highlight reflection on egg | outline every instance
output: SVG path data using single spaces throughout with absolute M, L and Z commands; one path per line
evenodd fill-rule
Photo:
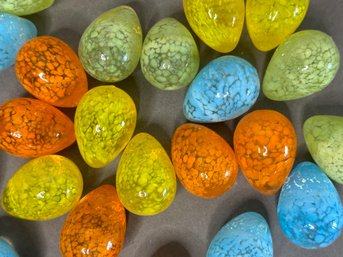
M 315 249 L 327 247 L 331 244 L 340 236 L 343 225 L 343 209 L 341 200 L 339 195 L 331 181 L 319 167 L 313 163 L 309 162 L 302 162 L 296 166 L 282 188 L 279 198 L 277 209 L 277 214 L 281 228 L 287 238 L 295 244 L 303 248 L 310 249 Z

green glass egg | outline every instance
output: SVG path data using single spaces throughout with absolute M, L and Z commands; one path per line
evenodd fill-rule
M 2 194 L 2 206 L 5 211 L 11 215 L 20 218 L 30 220 L 49 220 L 60 216 L 66 213 L 76 205 L 81 196 L 83 188 L 83 180 L 79 169 L 73 162 L 65 157 L 57 155 L 47 155 L 39 157 L 28 162 L 17 171 L 8 182 Z
M 141 67 L 144 77 L 154 86 L 163 90 L 173 90 L 185 87 L 191 82 L 197 73 L 199 66 L 199 54 L 197 46 L 191 34 L 187 29 L 187 28 L 174 18 L 164 18 L 158 22 L 151 28 L 146 37 L 143 44 L 141 59 Z
M 278 101 L 297 99 L 307 96 L 320 91 L 329 85 L 334 78 L 338 70 L 340 61 L 340 55 L 336 45 L 332 38 L 328 35 L 320 31 L 314 30 L 306 30 L 295 33 L 291 36 L 278 47 L 273 55 L 267 68 L 263 82 L 262 90 L 266 97 Z
M 133 134 L 136 124 L 137 115 L 135 105 L 129 94 L 114 86 L 111 85 L 107 86 L 98 86 L 88 91 L 82 98 L 76 110 L 74 122 L 76 138 L 80 153 L 87 164 L 92 167 L 99 168 L 106 166 L 117 157 L 129 141 Z
M 303 128 L 303 132 L 306 144 L 311 155 L 314 160 L 329 177 L 338 183 L 343 184 L 343 117 L 330 115 L 318 115 L 308 118 L 305 122 Z
M 176 193 L 176 178 L 174 169 L 170 159 L 160 143 L 152 136 L 146 133 L 139 133 L 131 140 L 124 151 L 119 163 L 116 175 L 116 185 L 119 199 L 127 210 L 138 215 L 154 215 L 160 213 L 169 207 L 173 201 Z
M 27 15 L 39 12 L 50 7 L 54 2 L 54 0 L 4 0 L 0 0 L 0 12 L 4 12 L 20 16 Z
M 80 60 L 88 74 L 100 81 L 107 82 L 115 82 L 123 80 L 133 73 L 139 61 L 142 45 L 142 32 L 139 19 L 135 11 L 130 6 L 120 6 L 102 14 L 91 23 L 82 35 L 78 49 Z

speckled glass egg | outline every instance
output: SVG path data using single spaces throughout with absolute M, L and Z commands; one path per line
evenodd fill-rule
M 244 22 L 245 10 L 245 5 L 244 0 L 225 0 L 221 1 L 213 0 L 183 0 L 183 4 L 185 15 L 192 29 L 204 43 L 218 52 L 227 53 L 233 50 L 238 43 L 242 32 Z
M 2 194 L 2 208 L 9 214 L 16 217 L 29 220 L 49 220 L 63 215 L 75 206 L 81 196 L 83 188 L 83 181 L 82 176 L 77 166 L 70 160 L 62 156 L 54 155 L 46 155 L 32 160 L 23 165 L 12 177 L 8 182 Z
M 139 133 L 131 140 L 122 155 L 116 174 L 116 183 L 119 199 L 127 210 L 138 215 L 154 215 L 160 213 L 169 207 L 173 201 L 176 193 L 176 178 L 173 166 L 167 154 L 159 142 L 152 136 L 146 133 Z
M 0 239 L 0 256 L 3 257 L 19 257 L 19 256 L 10 244 L 5 239 L 1 238 Z
M 180 22 L 173 18 L 164 18 L 155 24 L 149 31 L 144 41 L 142 50 L 141 61 L 141 67 L 144 77 L 154 86 L 163 90 L 172 90 L 182 88 L 188 85 L 194 79 L 199 67 L 199 54 L 197 46 L 190 32 Z
M 82 198 L 76 207 L 68 215 L 63 225 L 60 238 L 60 248 L 63 257 L 85 256 L 102 257 L 117 257 L 124 243 L 126 228 L 126 221 L 125 210 L 118 198 L 115 188 L 110 185 L 104 185 L 95 189 Z
M 172 140 L 172 160 L 177 175 L 180 181 L 187 190 L 196 195 L 201 197 L 208 198 L 216 197 L 224 193 L 231 188 L 237 179 L 238 171 L 238 166 L 234 152 L 228 143 L 220 136 L 210 129 L 204 126 L 196 124 L 189 123 L 181 126 L 175 131 Z
M 54 2 L 54 0 L 4 0 L 0 0 L 0 12 L 4 12 L 9 13 L 20 16 L 27 15 L 39 12 L 50 7 Z
M 250 63 L 239 57 L 233 56 L 222 56 L 208 63 L 199 73 L 195 78 L 188 89 L 184 100 L 184 104 L 183 108 L 185 117 L 189 120 L 195 122 L 219 122 L 233 119 L 241 115 L 250 109 L 252 105 L 256 102 L 260 89 L 260 83 L 256 69 Z
M 285 40 L 296 30 L 303 20 L 306 14 L 310 0 L 273 0 L 267 1 L 251 0 L 247 0 L 246 5 L 246 19 L 248 31 L 251 39 L 256 48 L 262 51 L 268 51 L 276 47 Z
M 74 124 L 66 115 L 56 108 L 46 103 L 39 100 L 26 98 L 17 98 L 9 101 L 0 106 L 0 149 L 16 156 L 27 157 L 36 157 L 56 153 L 66 148 L 75 142 Z
M 314 30 L 303 30 L 292 35 L 278 47 L 274 53 L 268 66 L 263 81 L 263 92 L 267 98 L 278 101 L 283 101 L 297 99 L 316 93 L 327 87 L 334 78 L 338 70 L 340 61 L 340 55 L 338 49 L 333 40 L 330 36 L 320 31 Z
M 81 97 L 88 89 L 87 79 L 86 74 L 77 56 L 71 48 L 65 43 L 59 39 L 51 36 L 40 36 L 29 41 L 22 47 L 18 53 L 15 66 L 17 78 L 24 88 L 34 96 L 41 100 L 53 105 L 61 107 L 75 107 L 79 102 Z
M 343 117 L 328 115 L 316 115 L 318 116 L 313 116 L 306 120 L 303 127 L 303 132 L 306 144 L 314 160 L 323 171 L 332 179 L 338 183 L 343 184 L 343 143 Z
M 99 86 L 92 89 L 87 92 L 82 99 L 76 110 L 74 121 L 75 123 L 75 130 L 78 147 L 83 158 L 88 165 L 95 168 L 100 168 L 107 165 L 116 158 L 118 154 L 122 151 L 132 136 L 136 125 L 137 114 L 135 104 L 129 95 L 122 90 L 114 86 Z
M 253 257 L 273 257 L 273 249 L 271 233 L 268 225 L 265 219 L 260 214 L 253 212 L 246 212 L 236 217 L 223 226 L 213 239 L 210 245 L 207 253 L 207 257 L 236 257 L 240 256 Z
M 238 124 L 234 133 L 234 148 L 239 165 L 245 177 L 248 181 L 255 189 L 264 194 L 274 194 L 281 188 L 292 168 L 295 159 L 297 146 L 297 140 L 295 130 L 292 124 L 285 116 L 278 112 L 271 110 L 257 110 L 243 117 Z
M 32 38 L 37 36 L 37 30 L 34 24 L 30 21 L 26 19 L 18 17 L 14 15 L 9 14 L 0 12 L 0 71 L 4 70 L 14 64 L 16 56 L 19 50 L 26 42 Z
M 98 80 L 105 82 L 115 82 L 123 80 L 133 73 L 139 61 L 141 53 L 143 37 L 139 19 L 135 11 L 130 6 L 120 6 L 102 14 L 91 23 L 84 32 L 80 40 L 79 49 L 79 53 L 80 59 L 87 73 Z
M 296 166 L 282 188 L 277 208 L 277 212 L 279 223 L 283 232 L 289 240 L 298 246 L 308 249 L 315 249 L 327 247 L 335 241 L 340 235 L 343 225 L 343 209 L 340 197 L 334 186 L 327 176 L 322 171 L 318 166 L 310 162 L 302 162 Z

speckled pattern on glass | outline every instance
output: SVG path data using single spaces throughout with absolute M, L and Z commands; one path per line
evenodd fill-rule
M 2 194 L 1 200 L 3 209 L 9 214 L 22 219 L 33 220 L 49 220 L 60 216 L 66 213 L 76 205 L 81 196 L 83 188 L 83 179 L 79 169 L 73 162 L 65 157 L 57 155 L 48 155 L 36 158 L 23 165 L 13 176 L 7 184 Z
M 133 73 L 139 61 L 141 53 L 142 41 L 142 32 L 140 22 L 136 13 L 130 6 L 119 6 L 102 14 L 91 23 L 84 32 L 80 40 L 78 53 L 81 61 L 86 71 L 93 77 L 100 81 L 107 82 L 115 82 L 123 80 Z
M 74 121 L 76 138 L 80 153 L 87 164 L 92 167 L 97 168 L 104 167 L 114 160 L 117 156 L 124 148 L 132 136 L 136 125 L 137 114 L 135 104 L 129 95 L 124 91 L 114 86 L 98 86 L 88 91 L 83 97 L 76 110 Z
M 39 12 L 51 6 L 54 2 L 54 0 L 0 0 L 0 12 L 5 12 L 20 16 L 27 15 Z
M 343 225 L 343 209 L 340 197 L 331 181 L 319 167 L 313 163 L 309 162 L 302 162 L 296 166 L 282 188 L 279 198 L 277 209 L 277 213 L 280 225 L 282 230 L 288 239 L 298 246 L 308 249 L 315 249 L 327 247 L 335 241 L 340 235 Z
M 194 122 L 220 122 L 236 118 L 249 110 L 256 101 L 260 91 L 260 84 L 257 72 L 254 66 L 242 58 L 228 55 L 220 57 L 210 62 L 200 71 L 191 84 L 186 94 L 184 101 L 184 114 L 187 119 Z
M 308 149 L 315 161 L 329 177 L 338 183 L 343 184 L 343 117 L 339 116 L 325 115 L 315 115 L 306 120 L 303 127 L 303 132 Z
M 261 0 L 246 0 L 246 24 L 250 37 L 256 48 L 262 51 L 268 51 L 276 47 L 285 40 L 296 30 L 303 20 L 306 14 L 310 0 L 267 0 L 269 1 Z
M 271 60 L 268 65 L 263 81 L 263 92 L 267 98 L 278 101 L 283 101 L 297 99 L 307 96 L 320 91 L 327 87 L 334 78 L 338 70 L 340 62 L 340 55 L 336 45 L 332 38 L 324 32 L 313 30 L 305 30 L 296 33 L 291 36 L 277 48 L 273 55 Z
M 227 53 L 235 49 L 240 39 L 244 23 L 245 11 L 245 5 L 244 0 L 220 0 L 222 1 L 214 0 L 183 0 L 183 4 L 185 15 L 189 23 L 193 30 L 204 43 L 215 50 L 222 53 Z
M 146 133 L 139 133 L 131 140 L 123 153 L 119 163 L 116 175 L 116 183 L 119 199 L 127 210 L 138 215 L 154 215 L 160 213 L 168 208 L 173 201 L 176 193 L 176 178 L 173 166 L 169 157 L 159 142 L 152 136 Z
M 16 56 L 19 50 L 25 42 L 32 38 L 37 36 L 37 30 L 34 24 L 30 21 L 26 19 L 9 14 L 0 12 L 0 72 L 6 69 L 14 64 Z
M 160 89 L 167 90 L 172 90 L 182 88 L 189 85 L 190 83 L 196 75 L 199 67 L 199 54 L 197 46 L 190 32 L 180 22 L 173 18 L 164 18 L 155 24 L 149 31 L 144 41 L 143 46 L 141 60 L 141 65 L 142 71 L 146 79 L 154 86 Z
M 223 226 L 219 232 L 215 236 L 210 245 L 207 253 L 207 257 L 236 257 L 240 256 L 245 257 L 273 257 L 273 247 L 271 233 L 268 225 L 265 219 L 260 214 L 253 212 L 246 212 L 236 217 Z

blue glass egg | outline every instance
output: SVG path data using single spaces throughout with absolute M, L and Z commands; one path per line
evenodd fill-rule
M 333 184 L 321 169 L 313 163 L 309 162 L 302 162 L 295 167 L 290 176 L 286 181 L 282 188 L 280 195 L 277 209 L 277 213 L 280 225 L 284 233 L 289 240 L 300 247 L 308 249 L 315 249 L 327 247 L 335 241 L 339 236 L 341 232 L 343 224 L 343 210 L 341 200 Z
M 1 238 L 0 239 L 0 256 L 3 257 L 19 257 L 15 250 L 12 247 L 7 241 Z
M 245 60 L 239 57 L 227 55 L 217 58 L 206 65 L 195 78 L 191 84 L 185 96 L 183 109 L 185 116 L 189 121 L 207 123 L 224 121 L 236 118 L 249 110 L 256 101 L 260 91 L 260 82 L 255 67 Z
M 207 257 L 235 257 L 239 256 L 262 257 L 273 257 L 273 250 L 271 233 L 268 225 L 265 219 L 260 214 L 253 212 L 246 212 L 236 217 L 223 226 L 213 239 L 210 245 L 207 253 Z
M 37 30 L 34 24 L 30 21 L 24 18 L 9 14 L 0 12 L 0 71 L 4 70 L 14 64 L 16 56 L 19 50 L 26 42 L 32 38 L 37 36 Z

